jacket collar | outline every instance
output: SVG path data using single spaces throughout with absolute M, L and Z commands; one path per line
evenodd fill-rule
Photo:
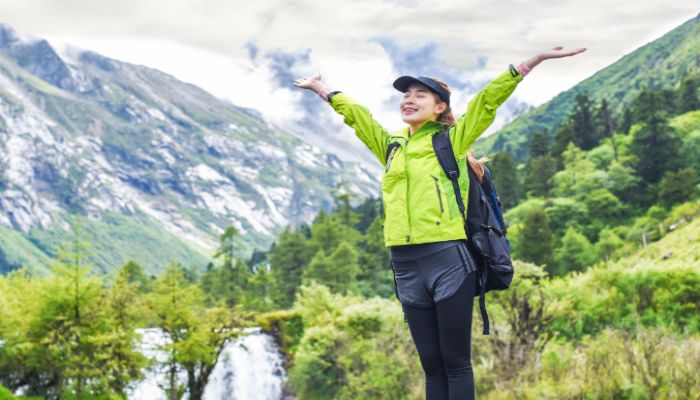
M 437 133 L 443 129 L 448 128 L 447 124 L 437 121 L 432 120 L 428 120 L 415 132 L 410 136 L 415 136 L 422 133 L 427 132 L 431 132 L 431 134 Z M 407 126 L 397 131 L 396 134 L 405 138 L 405 139 L 409 139 L 409 129 L 411 129 Z

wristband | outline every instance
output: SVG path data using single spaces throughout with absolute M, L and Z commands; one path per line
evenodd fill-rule
M 319 90 L 318 94 L 324 101 L 328 102 L 328 97 L 327 97 L 329 92 L 327 88 L 326 88 Z
M 519 73 L 524 77 L 532 70 L 523 60 L 519 65 L 518 68 Z

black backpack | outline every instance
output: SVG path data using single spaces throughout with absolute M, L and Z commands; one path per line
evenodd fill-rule
M 460 211 L 466 217 L 464 226 L 467 239 L 467 245 L 477 264 L 479 305 L 483 323 L 483 335 L 489 335 L 489 320 L 485 305 L 485 293 L 492 290 L 501 290 L 506 289 L 510 286 L 514 274 L 514 270 L 510 255 L 510 243 L 506 236 L 507 231 L 500 207 L 500 201 L 490 176 L 490 171 L 484 166 L 484 175 L 480 183 L 467 161 L 467 168 L 469 176 L 468 210 L 465 209 L 458 182 L 459 171 L 447 129 L 433 135 L 432 140 L 434 151 L 443 170 L 452 183 Z M 398 142 L 391 142 L 385 156 L 387 160 Z

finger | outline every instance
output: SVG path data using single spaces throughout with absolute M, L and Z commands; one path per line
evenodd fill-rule
M 552 49 L 555 50 L 559 50 L 563 49 L 563 46 L 559 45 L 560 46 L 556 46 Z

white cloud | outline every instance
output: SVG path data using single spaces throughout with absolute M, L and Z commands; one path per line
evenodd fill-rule
M 397 75 L 388 54 L 371 38 L 388 37 L 406 49 L 434 42 L 440 46 L 437 56 L 445 66 L 470 69 L 479 57 L 485 57 L 484 70 L 471 70 L 471 76 L 487 79 L 501 72 L 505 67 L 559 44 L 567 48 L 588 47 L 587 52 L 570 59 L 546 61 L 535 69 L 517 89 L 515 96 L 537 106 L 697 14 L 699 10 L 695 2 L 638 0 L 631 5 L 628 0 L 526 1 L 443 0 L 439 2 L 384 0 L 325 0 L 252 1 L 210 0 L 204 2 L 192 0 L 124 0 L 118 1 L 72 0 L 5 0 L 0 5 L 2 19 L 22 33 L 72 43 L 112 57 L 157 68 L 240 105 L 258 109 L 267 117 L 279 121 L 297 117 L 298 88 L 277 86 L 269 65 L 250 63 L 245 44 L 253 42 L 264 52 L 275 50 L 289 52 L 310 49 L 308 65 L 296 64 L 292 70 L 299 75 L 320 71 L 328 83 L 353 95 L 373 110 L 378 118 L 391 127 L 401 124 L 395 109 L 382 106 L 394 94 L 390 84 Z

